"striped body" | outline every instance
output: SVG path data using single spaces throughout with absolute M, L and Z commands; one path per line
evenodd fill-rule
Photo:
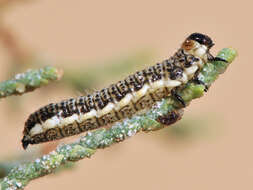
M 206 55 L 200 49 L 205 47 L 200 45 L 197 48 L 188 50 L 183 46 L 170 58 L 162 62 L 138 72 L 108 87 L 87 96 L 82 96 L 65 100 L 59 103 L 53 103 L 46 106 L 31 114 L 25 124 L 23 141 L 22 139 L 23 147 L 25 148 L 30 144 L 35 144 L 55 140 L 74 135 L 119 121 L 125 118 L 128 118 L 140 111 L 151 107 L 156 102 L 166 97 L 170 96 L 173 89 L 182 87 L 186 83 L 194 77 L 194 76 L 206 61 Z

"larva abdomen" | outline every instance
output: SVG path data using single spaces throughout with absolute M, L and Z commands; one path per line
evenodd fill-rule
M 29 117 L 24 132 L 23 144 L 26 145 L 26 140 L 27 134 L 29 134 L 29 144 L 35 144 L 55 140 L 74 135 L 103 126 L 113 123 L 127 117 L 130 117 L 140 110 L 151 107 L 154 103 L 156 101 L 162 98 L 165 94 L 156 96 L 155 93 L 147 93 L 150 82 L 160 79 L 154 72 L 154 68 L 150 69 L 145 78 L 143 72 L 139 72 L 126 78 L 125 80 L 118 82 L 118 83 L 86 97 L 82 96 L 74 99 L 65 100 L 57 104 L 50 104 L 40 109 Z M 146 89 L 142 89 L 144 85 L 146 85 Z
M 24 133 L 25 135 L 23 140 L 24 148 L 27 140 L 30 144 L 34 144 L 55 140 L 74 135 L 119 121 L 124 118 L 130 117 L 140 110 L 149 108 L 156 102 L 169 94 L 169 90 L 164 86 L 163 81 L 165 75 L 164 73 L 166 66 L 163 64 L 157 64 L 133 75 L 131 75 L 124 80 L 91 95 L 85 97 L 81 96 L 76 99 L 71 99 L 63 101 L 57 104 L 51 104 L 42 108 L 36 112 L 28 119 Z

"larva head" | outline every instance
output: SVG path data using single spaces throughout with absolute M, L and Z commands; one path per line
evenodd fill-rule
M 189 53 L 204 59 L 208 56 L 209 52 L 209 50 L 214 44 L 210 37 L 209 37 L 206 35 L 199 33 L 193 33 L 183 42 L 182 47 L 185 51 Z

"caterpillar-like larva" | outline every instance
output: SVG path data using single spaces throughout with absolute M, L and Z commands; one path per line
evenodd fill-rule
M 193 33 L 185 40 L 178 51 L 171 57 L 155 65 L 138 72 L 108 87 L 87 96 L 82 96 L 65 100 L 59 103 L 53 103 L 43 107 L 31 114 L 25 124 L 22 143 L 25 150 L 29 144 L 35 144 L 55 140 L 74 135 L 103 126 L 110 124 L 125 118 L 129 118 L 137 112 L 144 109 L 149 108 L 156 102 L 165 97 L 170 96 L 172 91 L 182 86 L 194 77 L 201 67 L 212 57 L 208 50 L 214 45 L 212 41 L 208 36 L 198 33 Z

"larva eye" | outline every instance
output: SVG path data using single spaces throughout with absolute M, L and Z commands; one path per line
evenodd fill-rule
M 194 46 L 194 41 L 192 40 L 186 39 L 182 45 L 182 48 L 186 50 L 191 50 Z

